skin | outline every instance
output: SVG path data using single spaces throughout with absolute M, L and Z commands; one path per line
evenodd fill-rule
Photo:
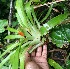
M 37 48 L 38 49 L 34 51 L 30 54 L 27 53 L 29 52 L 26 52 L 25 57 L 26 55 L 25 64 L 25 69 L 49 69 L 49 67 L 47 61 L 47 45 L 43 45 L 43 48 L 42 46 Z

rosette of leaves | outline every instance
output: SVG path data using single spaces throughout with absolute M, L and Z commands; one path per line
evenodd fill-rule
M 7 46 L 6 51 L 5 49 L 4 53 L 1 54 L 0 59 L 2 58 L 2 62 L 0 64 L 0 68 L 8 61 L 9 61 L 9 65 L 10 67 L 10 64 L 12 69 L 16 69 L 21 68 L 19 69 L 24 69 L 24 65 L 25 55 L 24 55 L 26 51 L 27 51 L 30 46 L 32 46 L 32 49 L 28 52 L 30 53 L 36 48 L 39 46 L 43 45 L 44 43 L 45 40 L 46 42 L 46 38 L 43 37 L 42 36 L 45 35 L 49 32 L 49 30 L 53 28 L 59 24 L 61 24 L 64 19 L 66 19 L 68 15 L 68 13 L 61 14 L 53 18 L 46 23 L 41 26 L 39 21 L 37 20 L 34 10 L 33 6 L 35 6 L 31 4 L 32 0 L 28 2 L 24 3 L 23 0 L 16 0 L 16 5 L 15 7 L 17 11 L 16 16 L 19 23 L 19 26 L 17 30 L 13 28 L 8 27 L 7 30 L 12 31 L 10 32 L 14 32 L 13 36 L 12 34 L 5 37 L 5 39 L 18 39 L 14 42 L 16 43 L 11 43 L 11 44 Z M 9 54 L 4 60 L 3 56 L 7 54 L 8 52 Z M 41 38 L 41 37 L 42 37 L 42 41 Z M 34 0 L 36 1 L 38 0 Z

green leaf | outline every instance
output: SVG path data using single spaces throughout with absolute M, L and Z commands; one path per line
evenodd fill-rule
M 11 54 L 10 60 L 11 66 L 12 64 L 12 69 L 18 69 L 19 59 L 19 48 L 14 51 L 16 51 L 12 56 Z
M 12 32 L 18 33 L 18 30 L 17 30 L 13 28 L 7 27 L 7 31 L 8 30 Z
M 65 21 L 63 20 L 67 18 L 68 14 L 69 13 L 64 13 L 66 14 L 61 14 L 55 17 L 50 20 L 45 24 L 44 23 L 44 27 L 48 27 L 50 29 L 54 28 L 54 26 L 61 24 L 61 22 Z
M 27 28 L 28 27 L 27 22 L 27 18 L 25 12 L 24 5 L 23 4 L 23 0 L 17 0 L 16 2 L 16 6 L 15 7 L 17 11 L 17 15 L 19 18 L 17 19 L 21 19 L 20 20 L 19 24 L 20 22 L 23 27 L 24 24 Z
M 24 59 L 25 61 L 25 56 L 22 56 L 25 54 L 21 54 L 20 57 L 20 69 L 24 69 L 24 64 L 25 66 Z
M 19 38 L 17 39 L 21 38 L 25 38 L 23 36 L 19 35 L 9 35 L 4 38 L 6 39 L 16 39 Z
M 8 25 L 8 21 L 6 20 L 0 20 L 0 33 L 1 33 L 5 31 L 4 27 Z
M 23 51 L 24 52 L 20 53 L 20 69 L 24 69 L 25 61 L 25 52 L 28 50 L 29 46 L 26 46 Z
M 26 9 L 27 16 L 31 22 L 32 23 L 33 23 L 32 14 L 31 16 L 32 10 L 31 12 L 32 7 L 31 6 L 31 2 L 27 2 L 25 6 L 25 11 Z
M 21 44 L 21 49 L 24 50 L 24 46 L 25 47 L 30 44 L 31 41 L 29 41 L 27 42 L 22 45 Z
M 56 69 L 63 69 L 60 65 L 53 60 L 51 58 L 50 60 L 49 58 L 48 63 Z
M 47 31 L 45 27 L 41 27 L 40 30 L 41 35 L 46 35 L 47 33 Z
M 42 34 L 43 36 L 45 32 L 47 34 L 49 30 L 60 24 L 65 20 L 63 19 L 66 19 L 68 15 L 68 13 L 64 13 L 66 14 L 61 14 L 53 18 L 47 22 L 48 23 L 43 24 L 43 27 L 47 30 L 43 32 Z M 41 30 L 39 31 L 42 32 Z M 41 26 L 40 30 L 41 28 L 42 28 Z
M 14 43 L 7 46 L 8 47 L 5 51 L 5 52 L 1 54 L 3 55 L 0 55 L 0 59 L 1 58 L 8 52 L 19 45 L 19 43 L 17 42 Z
M 40 0 L 32 0 L 30 1 L 36 2 L 40 2 Z
M 0 69 L 2 68 L 3 64 L 4 64 L 10 59 L 10 55 L 11 56 L 16 52 L 14 51 L 11 53 L 3 60 L 2 61 L 0 64 Z
M 59 26 L 54 28 L 54 29 L 51 30 L 50 36 L 52 40 L 52 42 L 56 44 L 56 46 L 62 48 L 64 44 L 65 45 L 68 45 L 70 41 L 70 24 L 63 24 Z
M 32 37 L 25 28 L 24 30 L 23 28 L 23 31 L 26 37 Z
M 16 15 L 18 22 L 20 25 L 21 26 L 23 27 L 24 26 L 22 21 L 21 20 L 21 19 L 18 14 L 17 12 Z

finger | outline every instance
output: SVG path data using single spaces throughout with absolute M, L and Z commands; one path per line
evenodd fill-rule
M 35 57 L 35 52 L 34 50 L 31 54 L 32 57 Z
M 42 57 L 47 58 L 47 45 L 43 45 L 43 48 Z
M 42 54 L 42 47 L 41 46 L 37 48 L 36 56 L 41 56 Z

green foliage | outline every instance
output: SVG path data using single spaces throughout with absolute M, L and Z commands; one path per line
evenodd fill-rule
M 25 38 L 23 36 L 19 35 L 9 35 L 4 38 L 6 39 L 12 39 L 21 38 Z
M 64 19 L 66 19 L 68 15 L 68 13 L 65 13 L 65 14 L 61 14 L 51 19 L 51 20 L 49 20 L 47 23 L 43 24 L 43 27 L 41 27 L 40 31 L 42 35 L 46 35 L 46 33 L 48 33 L 50 29 L 54 28 L 56 26 L 62 23 Z M 44 31 L 43 30 L 44 30 Z M 43 31 L 43 32 L 42 32 Z
M 19 63 L 18 59 L 19 61 L 19 49 L 21 48 L 18 48 L 14 54 L 10 57 L 10 62 L 12 66 L 12 69 L 18 69 Z
M 63 69 L 60 65 L 53 60 L 52 59 L 48 59 L 48 63 L 56 69 Z
M 31 14 L 32 13 L 31 2 L 27 2 L 29 3 L 26 3 L 25 8 L 27 15 L 27 16 L 31 23 L 33 23 L 33 20 Z
M 58 47 L 62 48 L 64 44 L 65 45 L 69 44 L 70 40 L 70 23 L 66 24 L 63 24 L 59 26 L 54 28 L 54 29 L 51 30 L 50 35 L 51 38 L 53 43 L 55 43 L 57 47 Z
M 21 53 L 19 57 L 21 58 L 19 58 L 20 60 L 20 69 L 26 69 L 24 68 L 25 62 L 25 55 L 24 55 L 28 48 L 28 47 L 29 46 L 25 47 L 24 51 Z
M 2 56 L 1 54 L 0 57 L 1 59 L 5 54 L 13 49 L 19 45 L 19 43 L 17 42 L 14 43 L 9 45 L 8 44 L 7 48 L 3 54 L 2 52 Z M 1 62 L 0 64 L 1 66 Z
M 18 33 L 19 31 L 13 28 L 7 27 L 7 29 L 8 31 Z
M 0 33 L 4 32 L 5 30 L 5 28 L 4 27 L 8 25 L 8 21 L 6 20 L 0 20 Z
M 16 2 L 16 6 L 15 7 L 17 10 L 17 14 L 15 15 L 19 16 L 19 17 L 21 21 L 20 20 L 20 25 L 24 26 L 23 25 L 23 24 L 27 27 L 28 27 L 27 22 L 25 11 L 23 1 L 21 0 L 20 1 L 18 0 Z M 20 7 L 21 7 L 21 8 L 20 9 Z
M 30 1 L 36 2 L 40 2 L 40 0 L 32 0 Z
M 67 60 L 66 63 L 66 68 L 69 69 L 70 69 L 70 60 Z
M 10 53 L 5 59 L 4 58 L 0 64 L 0 69 L 2 68 L 2 67 L 10 58 L 15 52 L 14 50 L 12 53 Z
M 39 0 L 30 0 L 29 2 L 27 1 L 28 2 L 21 0 L 16 0 L 15 3 L 16 1 L 15 9 L 17 10 L 16 15 L 17 19 L 19 23 L 17 30 L 13 28 L 7 27 L 7 30 L 13 33 L 13 34 L 6 36 L 5 39 L 17 39 L 13 41 L 16 43 L 13 43 L 7 46 L 7 48 L 5 48 L 4 52 L 0 55 L 0 59 L 3 59 L 0 64 L 0 68 L 1 67 L 8 61 L 9 61 L 9 65 L 11 65 L 11 68 L 14 69 L 18 69 L 19 66 L 20 69 L 24 69 L 25 53 L 30 46 L 32 46 L 32 49 L 29 51 L 30 53 L 35 49 L 40 46 L 44 44 L 44 41 L 46 41 L 46 38 L 44 37 L 43 36 L 47 34 L 48 32 L 49 34 L 49 30 L 52 30 L 50 29 L 55 28 L 55 26 L 59 25 L 66 19 L 69 14 L 67 13 L 61 14 L 57 16 L 52 18 L 53 19 L 48 20 L 47 24 L 46 21 L 43 25 L 39 25 L 42 24 L 38 21 L 36 16 L 35 13 L 33 2 L 39 2 Z M 50 60 L 48 61 L 50 65 L 54 67 L 56 69 L 63 69 L 60 65 L 53 60 L 52 59 L 48 59 Z M 4 27 L 7 26 L 7 22 L 5 19 L 4 21 L 3 23 L 3 20 L 1 20 L 0 27 L 1 25 L 2 29 L 1 33 L 5 31 Z M 52 9 L 52 5 L 51 5 L 48 11 L 42 21 L 41 19 L 41 23 L 42 22 L 47 19 L 47 18 L 50 14 Z M 63 35 L 66 37 L 64 38 L 70 38 L 69 36 L 68 33 L 69 33 L 69 29 L 68 29 L 69 27 L 66 28 L 67 27 L 63 26 L 67 29 L 67 30 L 68 31 L 64 30 L 66 32 L 63 32 Z M 3 58 L 8 52 L 9 56 L 8 54 L 5 59 Z M 18 33 L 20 32 L 24 34 L 24 36 L 23 36 L 20 34 Z M 15 22 L 11 25 L 14 25 L 14 28 L 16 24 L 14 24 Z M 43 3 L 47 1 L 45 0 L 44 0 Z M 6 23 L 4 26 L 4 23 L 5 22 Z M 69 41 L 67 39 L 65 40 Z M 41 39 L 42 36 L 42 41 Z M 66 35 L 67 35 L 68 35 L 67 37 Z
M 70 61 L 69 56 L 70 58 L 70 52 L 66 59 L 66 64 L 65 62 L 66 66 L 66 69 L 70 69 Z

